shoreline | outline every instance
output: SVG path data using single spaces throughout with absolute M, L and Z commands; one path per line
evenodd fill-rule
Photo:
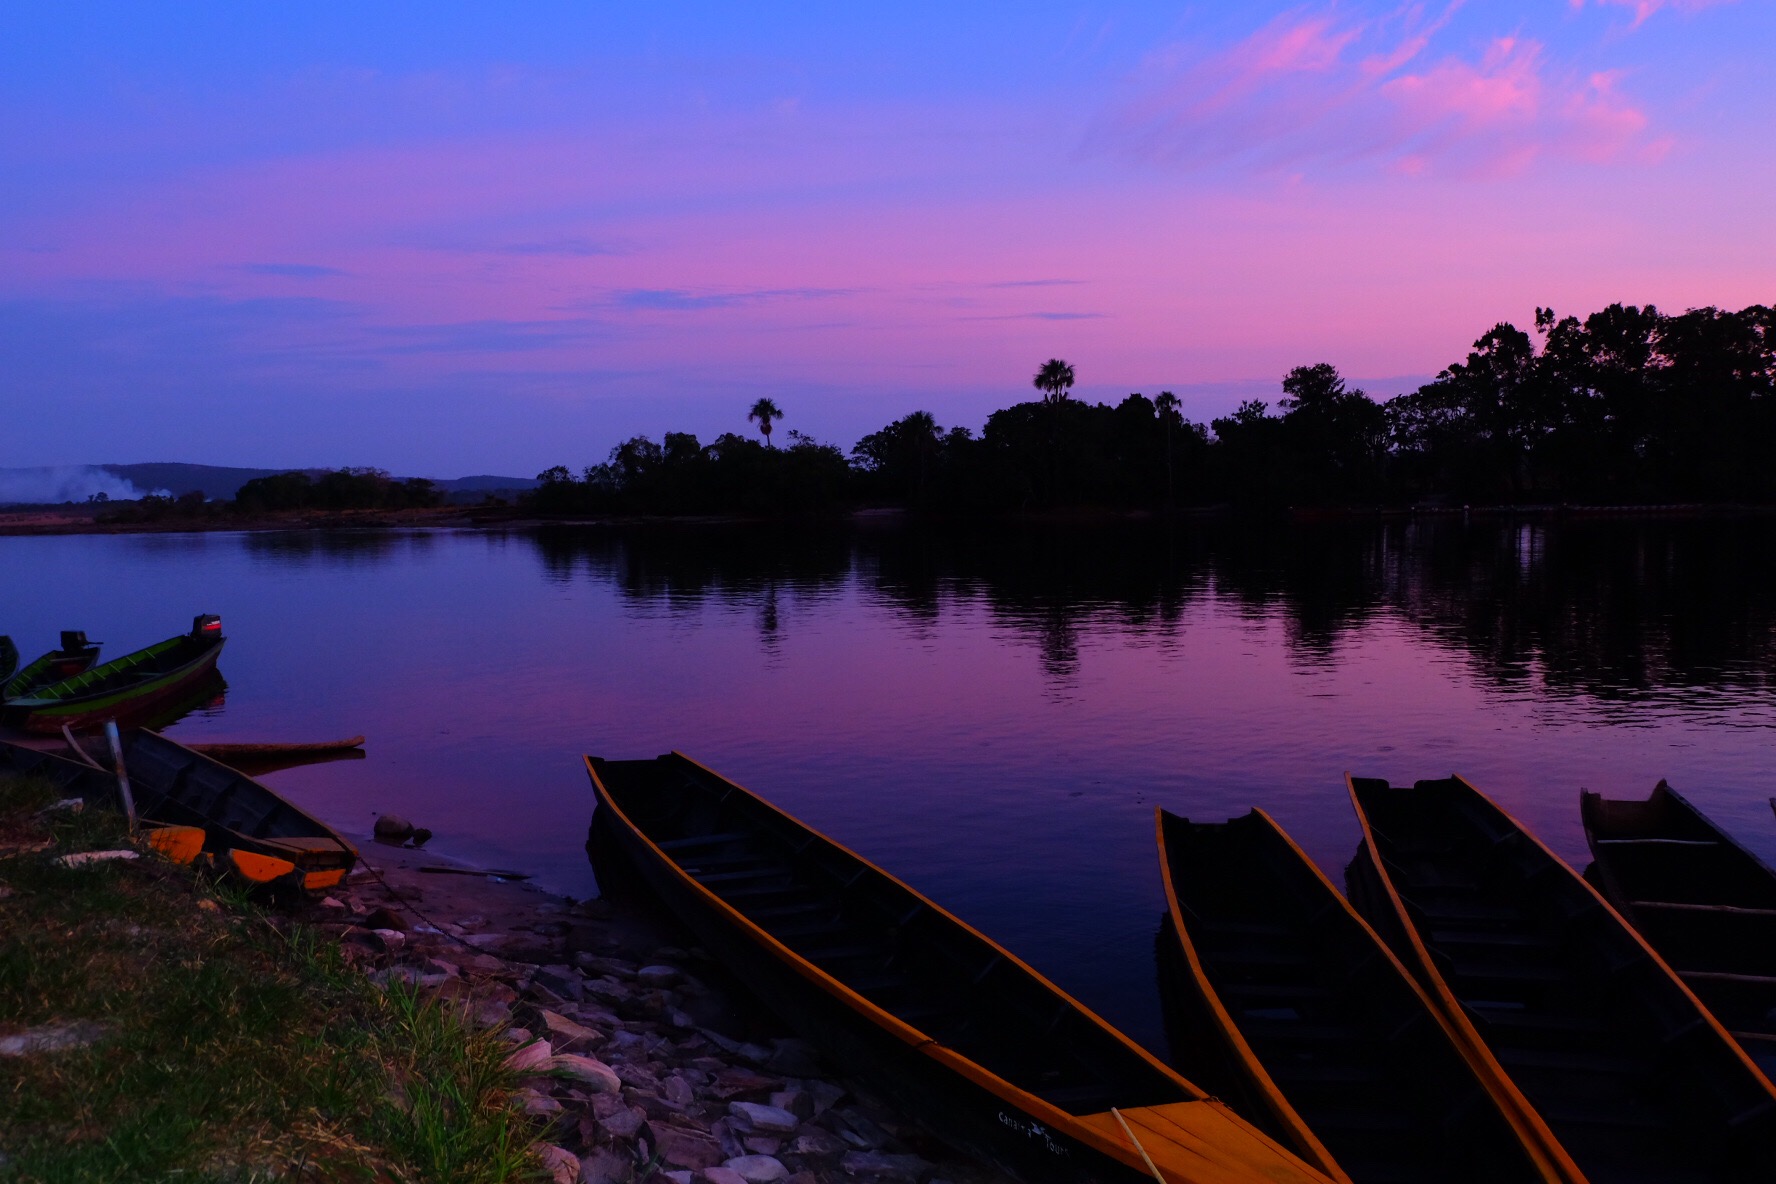
M 336 890 L 299 908 L 294 919 L 317 927 L 379 986 L 399 981 L 463 1010 L 469 1021 L 511 1041 L 513 1064 L 541 1068 L 549 1057 L 567 1054 L 568 1075 L 528 1076 L 519 1088 L 526 1111 L 546 1125 L 544 1164 L 559 1184 L 625 1184 L 651 1161 L 674 1184 L 999 1184 L 1006 1178 L 943 1144 L 850 1082 L 816 1050 L 796 1037 L 662 917 L 599 897 L 582 902 L 489 874 L 441 874 L 421 869 L 444 864 L 464 873 L 478 870 L 424 851 L 370 841 L 360 847 L 360 865 Z
M 1240 509 L 1224 505 L 1167 510 L 1089 507 L 996 514 L 946 515 L 922 514 L 896 507 L 869 507 L 816 518 L 777 519 L 732 515 L 542 517 L 513 509 L 451 506 L 417 509 L 310 512 L 246 517 L 174 516 L 145 521 L 100 521 L 107 508 L 91 506 L 0 507 L 0 537 L 204 533 L 321 532 L 347 530 L 511 530 L 748 527 L 815 521 L 855 527 L 908 524 L 940 526 L 1016 523 L 1077 526 L 1263 518 L 1282 524 L 1311 525 L 1418 520 L 1516 519 L 1542 521 L 1645 520 L 1725 520 L 1776 516 L 1776 505 L 1737 503 L 1671 503 L 1639 504 L 1539 503 L 1494 505 L 1313 506 Z

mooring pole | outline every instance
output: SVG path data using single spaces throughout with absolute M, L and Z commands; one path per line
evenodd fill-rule
M 137 821 L 134 803 L 118 728 L 115 719 L 105 721 L 105 733 L 113 758 L 119 789 L 131 832 L 136 831 Z

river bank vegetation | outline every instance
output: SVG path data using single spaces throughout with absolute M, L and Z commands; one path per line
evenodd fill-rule
M 21 1181 L 356 1179 L 494 1182 L 533 1178 L 536 1127 L 514 1098 L 517 1074 L 504 1064 L 510 1046 L 399 984 L 378 991 L 312 928 L 290 923 L 150 855 L 66 866 L 69 853 L 133 848 L 121 816 L 106 810 L 56 808 L 54 787 L 36 780 L 0 778 L 0 1023 L 0 1061 L 9 1086 L 0 1092 L 0 1179 Z
M 914 411 L 861 438 L 848 454 L 789 429 L 786 448 L 728 432 L 707 445 L 689 432 L 631 438 L 577 474 L 564 465 L 547 470 L 523 503 L 536 514 L 799 514 L 849 505 L 896 505 L 918 510 L 991 513 L 1088 507 L 1156 509 L 1224 504 L 1257 507 L 1362 505 L 1766 501 L 1776 499 L 1776 470 L 1763 460 L 1776 448 L 1776 308 L 1755 305 L 1735 312 L 1706 307 L 1675 315 L 1618 303 L 1581 319 L 1538 308 L 1532 332 L 1501 322 L 1478 338 L 1467 356 L 1415 391 L 1379 403 L 1324 363 L 1293 368 L 1275 405 L 1256 399 L 1204 425 L 1186 420 L 1171 392 L 1133 393 L 1113 405 L 1072 399 L 1073 368 L 1057 358 L 1043 365 L 1032 382 L 1042 397 L 995 411 L 981 430 L 942 426 L 930 412 Z M 759 427 L 787 416 L 772 402 Z

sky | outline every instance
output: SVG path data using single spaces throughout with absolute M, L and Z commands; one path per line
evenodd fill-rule
M 439 477 L 591 465 L 633 434 L 747 432 L 750 403 L 769 395 L 792 428 L 841 447 L 915 409 L 978 431 L 990 411 L 1036 395 L 1029 380 L 1047 357 L 1069 360 L 1087 400 L 1172 389 L 1201 422 L 1253 397 L 1274 401 L 1290 367 L 1328 361 L 1377 398 L 1415 388 L 1501 319 L 1528 327 L 1539 304 L 1581 315 L 1613 302 L 1733 308 L 1776 300 L 1774 5 L 1766 0 L 1554 0 L 1458 4 L 838 4 L 0 3 L 0 466 L 176 461 L 270 467 L 364 465 Z

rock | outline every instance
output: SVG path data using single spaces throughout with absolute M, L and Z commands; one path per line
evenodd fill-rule
M 220 905 L 215 901 L 207 898 L 196 901 L 196 906 L 200 911 L 215 912 L 220 912 Z
M 680 971 L 673 966 L 657 964 L 642 967 L 634 973 L 637 981 L 647 987 L 654 988 L 668 987 L 680 979 Z
M 747 1184 L 746 1180 L 737 1172 L 729 1168 L 721 1166 L 713 1166 L 703 1170 L 702 1175 L 707 1184 Z
M 676 1184 L 692 1184 L 694 1176 L 693 1172 L 680 1170 L 682 1171 L 669 1171 L 662 1174 L 666 1177 L 671 1180 Z
M 593 1088 L 593 1092 L 615 1093 L 620 1091 L 622 1084 L 616 1072 L 602 1062 L 592 1058 L 570 1053 L 564 1053 L 547 1058 L 546 1071 L 581 1082 Z
M 600 1148 L 581 1160 L 579 1184 L 627 1184 L 636 1174 L 634 1161 L 610 1149 Z
M 821 1157 L 834 1156 L 846 1151 L 850 1145 L 836 1135 L 816 1127 L 803 1127 L 800 1134 L 792 1142 L 789 1148 L 791 1154 L 801 1156 L 816 1156 Z
M 838 1085 L 820 1080 L 812 1080 L 806 1083 L 806 1088 L 811 1097 L 815 1117 L 830 1109 L 846 1096 L 846 1090 Z
M 36 812 L 37 817 L 59 812 L 78 813 L 84 811 L 85 803 L 84 798 L 66 798 L 53 803 Z
M 473 1018 L 475 1025 L 481 1028 L 490 1028 L 503 1024 L 510 1018 L 511 1012 L 506 1002 L 498 1000 L 488 1000 L 479 1004 Z
M 791 1113 L 799 1119 L 806 1120 L 813 1116 L 813 1105 L 811 1097 L 806 1090 L 797 1087 L 771 1093 L 769 1100 L 770 1105 Z
M 618 1004 L 627 1003 L 633 998 L 634 992 L 625 984 L 607 975 L 599 978 L 584 981 L 583 990 L 601 999 Z
M 342 901 L 332 896 L 328 896 L 321 899 L 320 906 L 323 908 L 335 910 L 343 910 L 347 909 L 347 905 Z
M 652 1128 L 655 1134 L 657 1149 L 667 1163 L 683 1168 L 697 1170 L 721 1164 L 724 1158 L 716 1141 L 706 1134 L 666 1125 L 659 1125 Z
M 544 1171 L 555 1184 L 576 1184 L 581 1174 L 582 1166 L 580 1159 L 565 1149 L 551 1144 L 542 1144 L 537 1147 L 537 1154 Z
M 853 1151 L 846 1154 L 841 1161 L 842 1170 L 853 1175 L 890 1175 L 916 1178 L 933 1166 L 919 1156 L 907 1154 L 889 1154 L 877 1151 L 870 1152 Z
M 783 1083 L 780 1079 L 764 1077 L 744 1069 L 732 1068 L 718 1072 L 711 1086 L 711 1092 L 718 1100 L 729 1101 L 743 1094 L 755 1094 L 766 1095 L 782 1087 Z
M 486 917 L 478 914 L 473 914 L 459 919 L 456 924 L 463 929 L 468 930 L 481 928 L 489 922 Z
M 102 862 L 134 860 L 140 858 L 140 853 L 133 850 L 107 850 L 80 852 L 58 857 L 55 862 L 64 867 L 74 868 Z
M 537 968 L 533 975 L 533 984 L 541 986 L 560 998 L 578 1001 L 584 998 L 585 990 L 584 980 L 577 970 L 564 965 L 551 965 Z
M 558 1013 L 545 1009 L 540 1009 L 540 1015 L 546 1027 L 555 1038 L 554 1042 L 557 1048 L 590 1047 L 604 1041 L 603 1034 L 580 1024 Z
M 0 1039 L 0 1056 L 22 1056 L 37 1053 L 61 1051 L 90 1045 L 103 1035 L 103 1029 L 97 1024 L 87 1021 L 47 1024 Z
M 562 1110 L 561 1103 L 554 1098 L 533 1090 L 522 1091 L 524 1099 L 524 1109 L 527 1114 L 534 1116 L 543 1116 L 557 1113 Z
M 386 952 L 394 953 L 404 947 L 406 943 L 406 934 L 398 929 L 382 928 L 374 928 L 369 931 L 377 940 L 381 948 Z
M 410 840 L 412 847 L 422 847 L 433 837 L 433 833 L 430 829 L 422 827 L 416 827 L 411 831 Z
M 463 939 L 467 945 L 478 950 L 485 950 L 498 948 L 507 944 L 510 939 L 507 935 L 498 933 L 474 933 Z
M 861 1112 L 853 1109 L 834 1115 L 841 1120 L 839 1135 L 859 1150 L 876 1150 L 885 1146 L 890 1140 L 888 1133 Z
M 399 912 L 386 906 L 379 906 L 368 914 L 361 923 L 366 927 L 373 930 L 384 929 L 404 931 L 410 928 L 409 921 Z
M 694 1100 L 694 1092 L 691 1085 L 684 1077 L 675 1073 L 665 1078 L 661 1085 L 661 1094 L 667 1100 L 680 1107 L 688 1107 Z
M 600 1120 L 602 1128 L 613 1137 L 627 1141 L 635 1138 L 642 1124 L 646 1119 L 645 1112 L 635 1107 L 625 1107 L 614 1112 Z
M 775 1136 L 755 1135 L 748 1135 L 743 1141 L 743 1147 L 747 1151 L 763 1155 L 776 1155 L 781 1149 L 783 1141 Z
M 518 1048 L 507 1057 L 505 1063 L 508 1068 L 518 1072 L 541 1072 L 553 1057 L 547 1040 L 536 1040 Z
M 516 1045 L 523 1045 L 531 1043 L 535 1038 L 533 1033 L 525 1028 L 513 1026 L 501 1034 L 501 1038 Z
M 403 842 L 412 835 L 414 828 L 412 823 L 400 815 L 392 814 L 379 815 L 374 824 L 373 836 L 380 841 L 398 843 Z
M 792 1112 L 775 1106 L 743 1101 L 732 1101 L 728 1107 L 728 1113 L 742 1119 L 754 1129 L 786 1133 L 795 1131 L 799 1125 L 799 1120 Z
M 737 1173 L 749 1184 L 774 1184 L 789 1177 L 789 1171 L 778 1159 L 768 1155 L 746 1155 L 727 1160 L 723 1166 Z

